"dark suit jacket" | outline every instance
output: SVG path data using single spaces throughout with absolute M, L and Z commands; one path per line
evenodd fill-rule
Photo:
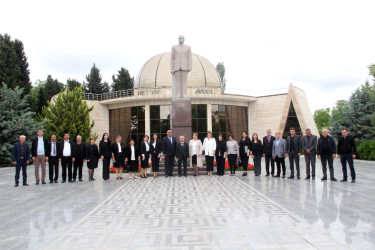
M 184 142 L 184 146 L 182 147 L 180 142 L 178 142 L 176 146 L 176 158 L 181 158 L 185 157 L 188 158 L 189 156 L 189 147 L 188 143 Z
M 303 138 L 302 142 L 302 146 L 304 150 L 305 154 L 307 154 L 306 151 L 308 148 L 311 152 L 310 155 L 314 155 L 316 154 L 317 136 L 313 135 L 311 135 L 310 139 L 309 139 L 306 134 Z
M 125 156 L 128 160 L 129 162 L 131 159 L 131 146 L 130 146 L 126 148 L 125 151 Z M 141 155 L 140 152 L 139 147 L 136 145 L 134 145 L 135 153 L 135 160 L 138 161 L 138 157 Z
M 150 154 L 155 154 L 157 155 L 161 153 L 161 142 L 158 140 L 157 139 L 155 146 L 155 147 L 154 149 L 153 142 L 150 143 Z
M 140 151 L 141 155 L 144 155 L 146 159 L 147 158 L 148 158 L 150 153 L 151 147 L 150 142 L 149 144 L 150 148 L 149 146 L 149 151 L 146 151 L 146 144 L 143 140 L 140 145 Z
M 48 155 L 49 159 L 48 160 L 50 163 L 51 159 L 52 158 L 50 158 L 52 154 L 53 151 L 51 147 L 52 142 L 48 142 Z M 56 156 L 54 157 L 59 157 L 59 151 L 60 143 L 56 141 L 55 140 L 56 148 Z
M 64 140 L 59 143 L 58 158 L 60 158 L 60 160 L 63 156 L 64 144 L 65 146 Z M 71 157 L 74 158 L 75 156 L 75 143 L 69 140 L 69 141 L 71 148 Z
M 287 151 L 288 155 L 290 152 L 290 148 L 291 140 L 294 139 L 294 148 L 296 153 L 301 153 L 302 146 L 301 137 L 299 135 L 295 134 L 295 136 L 293 138 L 290 136 L 287 137 Z
M 259 141 L 257 143 L 253 143 L 252 141 L 252 154 L 255 156 L 262 156 L 263 154 L 263 148 L 261 140 L 257 140 Z M 271 153 L 272 155 L 272 152 Z
M 87 147 L 85 143 L 81 142 L 81 148 L 79 148 L 77 142 L 75 144 L 75 156 L 76 158 L 79 154 L 78 150 L 81 150 L 80 154 L 82 158 L 82 159 L 86 159 L 87 155 Z
M 115 159 L 118 159 L 119 155 L 119 151 L 117 142 L 115 142 L 112 144 L 112 148 L 111 149 Z M 121 151 L 124 155 L 126 154 L 126 150 L 125 146 L 121 141 L 120 145 L 121 147 Z
M 330 155 L 335 154 L 336 154 L 336 145 L 334 140 L 333 137 L 332 137 L 328 135 L 327 138 L 328 136 L 328 143 L 330 151 Z M 320 137 L 318 140 L 317 147 L 317 155 L 321 155 L 322 151 L 322 138 L 324 137 Z
M 169 138 L 167 137 L 169 136 L 165 136 L 162 140 L 162 152 L 167 155 L 174 156 L 176 152 L 176 142 L 177 142 L 175 137 L 172 137 L 172 143 L 171 143 Z
M 220 156 L 223 157 L 225 152 L 227 152 L 227 144 L 225 140 L 219 141 L 220 140 L 216 140 L 216 145 L 215 156 L 218 157 L 219 157 L 219 153 L 220 151 Z
M 270 143 L 268 143 L 268 139 L 267 136 L 263 137 L 263 153 L 270 156 L 272 155 L 272 152 L 273 142 L 276 138 L 275 137 L 271 135 L 270 138 Z
M 88 160 L 96 162 L 100 157 L 99 151 L 97 146 L 96 144 L 92 145 L 91 144 L 86 147 L 87 149 L 87 154 L 86 152 L 87 158 Z
M 33 139 L 32 144 L 31 151 L 32 157 L 36 157 L 37 155 L 38 141 L 38 137 L 37 137 Z M 49 150 L 50 148 L 48 146 L 48 141 L 43 137 L 44 144 L 45 156 L 48 156 L 49 154 Z
M 112 145 L 110 140 L 105 144 L 103 140 L 101 140 L 99 144 L 99 148 L 100 156 L 108 157 L 112 157 Z
M 251 152 L 251 141 L 249 137 L 248 137 L 244 140 L 243 141 L 241 137 L 239 141 L 240 156 L 243 156 L 247 154 L 247 152 L 245 152 L 245 146 L 246 148 L 246 145 Z
M 13 163 L 15 160 L 17 163 L 20 162 L 21 152 L 21 147 L 20 142 L 16 142 L 18 143 L 15 143 L 12 153 L 12 159 Z M 25 161 L 29 161 L 30 159 L 30 152 L 28 144 L 25 141 L 24 143 L 24 159 Z

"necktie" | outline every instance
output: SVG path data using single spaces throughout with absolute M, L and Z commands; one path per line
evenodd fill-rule
M 171 144 L 172 142 L 172 137 L 169 137 Z
M 55 147 L 55 143 L 53 143 L 53 153 L 54 157 L 56 154 Z
M 268 135 L 268 143 L 270 143 L 270 137 Z

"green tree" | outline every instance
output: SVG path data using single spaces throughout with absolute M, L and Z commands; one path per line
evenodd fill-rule
M 321 109 L 315 110 L 314 114 L 313 116 L 319 132 L 321 135 L 322 129 L 323 127 L 327 127 L 329 126 L 330 114 L 330 108 L 325 108 L 327 109 Z
M 46 97 L 48 101 L 54 96 L 58 94 L 59 93 L 64 90 L 64 84 L 60 82 L 56 79 L 53 79 L 51 75 L 48 75 L 46 82 L 45 80 Z
M 58 140 L 62 140 L 65 132 L 69 133 L 72 139 L 81 134 L 83 141 L 87 142 L 90 136 L 92 136 L 92 129 L 94 125 L 94 121 L 90 121 L 89 113 L 93 110 L 93 106 L 89 108 L 87 104 L 83 99 L 83 92 L 82 88 L 78 87 L 71 91 L 68 87 L 66 92 L 60 92 L 58 96 L 54 98 L 53 102 L 48 102 L 48 106 L 43 106 L 42 116 L 41 118 L 46 121 L 45 126 L 45 133 L 48 138 L 53 134 L 55 134 Z
M 82 87 L 82 84 L 78 81 L 74 79 L 69 79 L 71 78 L 67 79 L 67 84 L 66 84 L 68 88 L 72 91 L 77 87 Z
M 83 82 L 83 87 L 86 93 L 103 94 L 101 93 L 109 92 L 109 87 L 107 82 L 103 82 L 102 84 L 102 77 L 100 73 L 100 71 L 96 66 L 94 62 L 89 74 L 87 75 L 86 76 L 87 83 L 85 82 Z
M 219 74 L 221 81 L 222 92 L 224 93 L 226 86 L 225 68 L 223 61 L 221 64 L 220 62 L 216 65 L 216 69 Z
M 29 96 L 29 102 L 31 110 L 31 111 L 35 113 L 36 115 L 41 113 L 42 107 L 43 106 L 39 106 L 39 96 L 42 91 L 43 93 L 43 98 L 45 94 L 44 88 L 45 90 L 45 82 L 40 80 L 37 80 L 31 90 Z
M 24 90 L 18 86 L 13 89 L 9 88 L 6 84 L 2 84 L 0 91 L 0 166 L 7 166 L 11 164 L 11 154 L 14 143 L 17 142 L 20 135 L 25 135 L 29 143 L 34 135 L 35 137 L 37 129 L 42 127 L 43 123 L 37 122 L 33 119 L 35 114 L 31 111 L 27 100 L 29 95 L 24 95 Z
M 23 43 L 19 40 L 11 40 L 11 38 L 8 34 L 2 35 L 0 33 L 0 83 L 6 83 L 8 87 L 13 89 L 18 86 L 24 89 L 24 94 L 29 94 L 31 89 L 29 66 L 27 60 L 24 50 Z
M 342 127 L 343 128 L 348 128 L 349 130 L 348 124 L 346 118 L 348 114 L 349 108 L 349 102 L 346 100 L 339 100 L 336 102 L 336 106 L 332 109 L 330 121 L 330 125 L 329 130 L 331 135 L 335 136 L 335 137 L 341 134 Z
M 36 113 L 36 115 L 40 115 L 42 111 L 43 106 L 46 106 L 48 102 L 52 99 L 51 98 L 59 93 L 64 90 L 64 84 L 60 83 L 57 79 L 53 79 L 49 74 L 46 80 L 47 81 L 42 81 L 38 80 L 35 87 L 31 90 L 30 97 L 30 103 L 32 110 L 32 111 Z
M 371 64 L 368 68 L 369 68 L 369 73 L 374 79 L 375 77 L 375 64 Z
M 364 85 L 362 85 L 353 92 L 348 101 L 339 101 L 336 106 L 332 111 L 332 115 L 330 121 L 331 128 L 330 129 L 331 134 L 335 136 L 340 134 L 343 128 L 347 128 L 350 132 L 352 136 L 354 136 L 357 142 L 361 142 L 365 140 L 371 139 L 373 136 L 371 129 L 372 123 L 372 117 L 375 111 L 374 98 L 374 87 L 369 84 L 367 81 Z
M 112 87 L 112 91 L 116 91 L 129 89 L 133 89 L 134 87 L 134 77 L 131 77 L 129 71 L 126 69 L 122 67 L 118 72 L 117 76 L 113 75 L 112 78 L 113 83 L 112 84 L 111 89 Z

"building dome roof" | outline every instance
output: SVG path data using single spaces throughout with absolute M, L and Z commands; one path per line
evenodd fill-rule
M 143 65 L 138 74 L 135 80 L 135 88 L 147 88 L 172 87 L 172 77 L 170 67 L 170 61 L 171 53 L 169 52 L 156 55 L 151 58 Z M 192 69 L 190 73 L 189 71 L 187 82 L 188 87 L 221 87 L 221 82 L 220 77 L 214 66 L 205 58 L 199 55 L 192 53 Z

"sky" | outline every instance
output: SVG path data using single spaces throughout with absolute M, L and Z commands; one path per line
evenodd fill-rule
M 338 99 L 348 99 L 351 93 L 369 78 L 368 66 L 375 62 L 375 39 L 373 15 L 375 1 L 318 0 L 314 1 L 291 0 L 275 1 L 231 1 L 211 0 L 169 1 L 165 0 L 153 1 L 116 1 L 112 0 L 100 1 L 38 1 L 10 1 L 0 0 L 1 11 L 0 20 L 0 34 L 8 33 L 12 38 L 22 40 L 28 59 L 31 79 L 34 84 L 38 80 L 45 80 L 49 75 L 65 83 L 68 78 L 84 81 L 94 62 L 100 70 L 104 81 L 112 83 L 112 75 L 117 73 L 121 67 L 126 67 L 135 78 L 144 63 L 154 55 L 170 51 L 172 46 L 178 43 L 177 37 L 181 34 L 185 36 L 185 43 L 192 47 L 192 52 L 207 58 L 214 65 L 222 61 L 226 69 L 227 89 L 244 90 L 248 93 L 288 87 L 290 83 L 305 91 L 311 111 L 322 108 L 333 107 Z

